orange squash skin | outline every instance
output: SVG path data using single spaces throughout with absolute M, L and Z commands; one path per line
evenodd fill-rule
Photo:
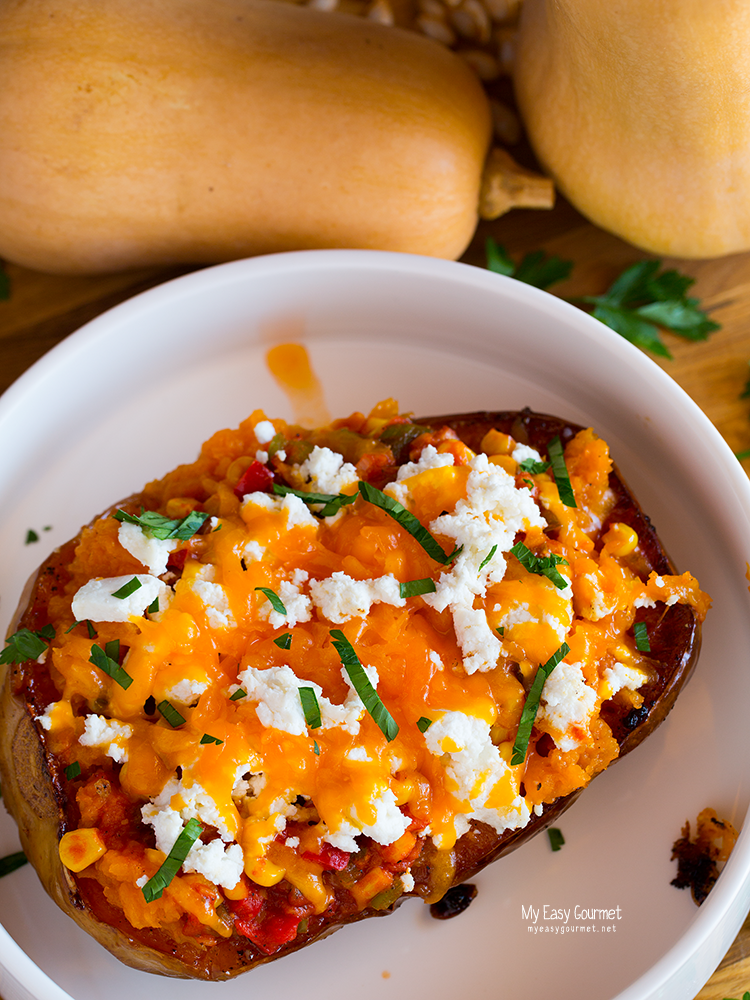
M 516 94 L 529 138 L 542 165 L 565 196 L 594 223 L 648 252 L 686 258 L 709 258 L 750 249 L 750 217 L 747 194 L 750 184 L 750 70 L 746 42 L 750 28 L 750 7 L 735 0 L 716 0 L 708 5 L 697 0 L 636 0 L 622 5 L 605 0 L 524 0 L 514 77 Z
M 147 0 L 14 0 L 0 9 L 0 257 L 32 268 L 61 273 L 94 273 L 170 263 L 211 263 L 261 253 L 318 247 L 376 248 L 452 258 L 460 255 L 474 232 L 482 169 L 490 138 L 489 104 L 477 79 L 461 60 L 429 39 L 357 18 L 262 0 L 189 0 L 174 5 Z

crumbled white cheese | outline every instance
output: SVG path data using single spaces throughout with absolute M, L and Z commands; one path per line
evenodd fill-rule
M 645 673 L 638 668 L 616 661 L 613 667 L 606 668 L 603 673 L 603 679 L 606 686 L 603 692 L 604 699 L 610 698 L 621 689 L 637 690 L 648 679 Z
M 407 871 L 401 874 L 400 878 L 404 892 L 411 892 L 415 886 L 415 881 L 410 871 Z
M 484 608 L 474 609 L 471 594 L 470 600 L 465 603 L 457 600 L 452 603 L 451 610 L 456 637 L 463 656 L 463 665 L 468 675 L 478 671 L 485 672 L 495 667 L 502 651 L 502 645 L 497 635 L 489 625 Z
M 147 875 L 144 875 L 135 880 L 135 885 L 139 888 L 143 888 L 149 880 Z
M 396 480 L 386 486 L 384 492 L 390 495 L 404 506 L 408 506 L 409 492 L 408 484 L 403 483 L 408 479 L 430 469 L 454 465 L 454 456 L 450 453 L 439 453 L 433 445 L 427 445 L 422 451 L 417 462 L 406 463 L 399 468 Z
M 299 687 L 311 687 L 315 693 L 321 714 L 321 729 L 340 728 L 355 736 L 359 731 L 359 723 L 365 708 L 342 667 L 342 675 L 351 689 L 343 704 L 335 704 L 323 695 L 321 687 L 316 683 L 298 678 L 287 664 L 266 669 L 249 667 L 239 674 L 238 679 L 250 702 L 257 702 L 256 713 L 262 725 L 288 732 L 294 735 L 305 735 L 308 729 L 299 695 Z M 365 671 L 373 687 L 377 688 L 378 676 L 375 668 L 364 666 Z
M 255 460 L 264 466 L 268 461 L 269 456 L 267 451 L 260 449 L 258 449 L 255 454 Z
M 287 530 L 296 526 L 309 527 L 317 529 L 319 522 L 310 512 L 306 504 L 298 497 L 293 494 L 288 494 L 283 497 L 261 492 L 255 492 L 244 495 L 242 500 L 243 508 L 250 503 L 270 511 L 285 512 L 287 516 Z
M 112 595 L 133 580 L 133 575 L 93 579 L 84 584 L 77 592 L 73 599 L 71 609 L 76 621 L 82 621 L 88 619 L 95 622 L 128 622 L 132 616 L 140 617 L 157 598 L 167 606 L 172 596 L 172 590 L 155 576 L 135 573 L 135 577 L 141 586 L 126 598 L 117 598 Z
M 137 525 L 123 521 L 118 528 L 118 541 L 123 548 L 146 567 L 151 575 L 160 576 L 166 572 L 169 554 L 179 545 L 179 539 L 158 539 Z
M 175 702 L 187 706 L 194 702 L 208 689 L 209 685 L 208 681 L 200 681 L 192 679 L 183 679 L 164 692 L 164 697 L 171 702 Z
M 244 864 L 243 851 L 239 844 L 231 843 L 227 848 L 221 840 L 231 840 L 221 819 L 216 805 L 201 786 L 195 783 L 187 789 L 176 779 L 171 779 L 156 798 L 142 807 L 141 814 L 144 822 L 153 827 L 157 848 L 168 855 L 188 819 L 195 817 L 207 825 L 216 827 L 222 837 L 203 844 L 201 839 L 196 840 L 182 865 L 184 871 L 200 873 L 210 881 L 229 889 L 234 888 L 240 879 Z M 174 795 L 178 796 L 182 808 L 173 810 L 171 802 Z
M 117 763 L 123 763 L 128 760 L 127 741 L 132 735 L 133 731 L 132 726 L 97 715 L 88 715 L 84 723 L 84 731 L 81 735 L 78 742 L 84 746 L 103 748 L 106 755 L 110 757 Z
M 443 662 L 439 654 L 434 650 L 429 651 L 429 659 L 437 668 L 442 670 L 444 666 Z
M 321 447 L 316 445 L 307 459 L 295 469 L 302 481 L 306 483 L 310 493 L 314 492 L 330 494 L 338 494 L 357 483 L 358 479 L 356 468 L 351 464 L 344 461 L 343 456 L 326 447 Z
M 237 551 L 240 558 L 248 562 L 255 562 L 261 560 L 265 552 L 265 547 L 255 540 L 252 539 L 247 541 L 241 546 L 239 546 Z
M 381 790 L 379 794 L 370 798 L 370 805 L 375 811 L 376 817 L 373 823 L 362 822 L 358 817 L 356 808 L 353 804 L 349 810 L 349 818 L 340 820 L 338 824 L 328 829 L 323 840 L 344 851 L 353 852 L 359 850 L 355 837 L 365 835 L 381 845 L 387 845 L 393 843 L 401 837 L 409 827 L 411 820 L 401 812 L 397 804 L 395 795 L 391 789 L 387 787 Z
M 497 782 L 506 778 L 509 768 L 490 738 L 490 724 L 481 719 L 451 710 L 435 720 L 424 734 L 425 742 L 430 751 L 443 759 L 449 789 L 458 802 L 468 803 L 470 808 L 463 812 L 459 811 L 454 818 L 454 827 L 457 838 L 468 831 L 472 819 L 486 823 L 500 833 L 506 830 L 524 827 L 530 818 L 530 810 L 524 799 L 518 794 L 508 807 L 497 808 L 486 805 Z M 443 837 L 436 833 L 435 844 L 440 849 Z
M 539 727 L 549 731 L 559 749 L 566 751 L 573 749 L 579 745 L 579 740 L 568 731 L 573 725 L 588 730 L 589 721 L 597 703 L 597 692 L 586 683 L 581 663 L 568 663 L 563 660 L 555 668 L 547 678 L 542 689 L 541 699 L 536 721 Z
M 231 610 L 227 594 L 223 586 L 206 579 L 195 577 L 189 584 L 190 588 L 202 602 L 208 623 L 210 628 L 214 629 L 229 628 L 235 627 L 236 622 Z
M 494 606 L 495 613 L 504 610 L 496 625 L 507 630 L 518 624 L 533 623 L 546 624 L 553 630 L 560 642 L 564 641 L 572 624 L 573 614 L 572 604 L 570 600 L 561 600 L 561 591 L 557 592 L 558 601 L 556 609 L 560 617 L 551 613 L 543 607 L 536 605 L 532 608 L 527 602 L 512 603 L 508 602 Z
M 281 581 L 278 586 L 277 593 L 286 610 L 286 614 L 276 611 L 267 597 L 260 592 L 256 595 L 260 600 L 257 613 L 260 618 L 267 620 L 275 629 L 287 625 L 292 628 L 299 622 L 305 622 L 310 620 L 312 603 L 310 597 L 300 591 L 300 584 L 305 581 L 298 576 L 299 571 L 292 575 L 300 582 L 286 581 Z
M 537 450 L 527 445 L 521 443 L 517 443 L 514 448 L 511 454 L 512 459 L 519 464 L 525 461 L 531 460 L 535 462 L 542 462 L 541 457 Z
M 258 422 L 254 427 L 253 431 L 258 443 L 262 445 L 270 442 L 274 437 L 276 433 L 273 423 L 268 420 Z
M 334 572 L 331 577 L 323 580 L 314 580 L 310 582 L 310 592 L 313 602 L 325 618 L 337 624 L 347 621 L 353 617 L 363 617 L 368 614 L 373 603 L 385 603 L 398 607 L 405 606 L 406 600 L 400 594 L 400 584 L 392 574 L 373 579 L 357 580 L 342 572 Z
M 359 747 L 355 747 L 349 750 L 346 755 L 349 760 L 364 762 L 371 762 L 372 758 L 367 753 L 366 748 L 361 746 Z
M 298 848 L 300 844 L 300 839 L 297 837 L 288 837 L 285 842 L 286 846 L 294 849 Z
M 55 725 L 55 715 L 70 716 L 70 706 L 68 702 L 64 701 L 59 701 L 48 704 L 43 714 L 34 718 L 46 731 L 51 731 Z

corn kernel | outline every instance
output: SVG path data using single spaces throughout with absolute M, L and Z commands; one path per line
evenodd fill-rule
M 515 475 L 518 469 L 518 466 L 515 460 L 509 455 L 492 455 L 488 458 L 490 464 L 499 466 L 511 475 Z
M 440 454 L 444 454 L 449 453 L 453 455 L 455 465 L 469 465 L 472 460 L 476 457 L 475 453 L 463 442 L 459 440 L 447 440 L 439 443 L 436 450 Z
M 236 485 L 243 474 L 255 460 L 252 456 L 240 456 L 229 465 L 226 471 L 225 477 L 230 484 Z
M 490 456 L 499 455 L 510 455 L 515 447 L 516 441 L 510 436 L 496 429 L 492 429 L 485 434 L 480 445 L 480 450 Z
M 498 752 L 501 758 L 508 764 L 510 764 L 513 748 L 513 743 L 509 741 L 504 741 L 498 745 Z
M 637 533 L 629 526 L 621 522 L 615 522 L 610 527 L 603 539 L 603 547 L 610 554 L 616 557 L 623 557 L 632 553 L 638 545 L 639 539 Z
M 198 501 L 192 498 L 180 497 L 173 497 L 167 501 L 165 509 L 167 517 L 174 519 L 182 519 L 187 516 L 194 510 L 197 505 Z
M 98 828 L 83 828 L 70 831 L 63 835 L 59 844 L 59 853 L 60 859 L 64 866 L 70 870 L 77 873 L 82 871 L 103 856 L 107 850 Z

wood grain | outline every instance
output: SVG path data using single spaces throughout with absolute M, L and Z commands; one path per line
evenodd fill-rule
M 692 262 L 665 260 L 666 266 L 675 266 L 697 279 L 691 293 L 697 296 L 722 328 L 703 343 L 689 343 L 667 333 L 664 338 L 674 358 L 656 362 L 675 379 L 705 412 L 735 452 L 750 448 L 750 400 L 740 398 L 750 371 L 750 252 L 710 261 Z M 8 265 L 12 291 L 9 301 L 0 302 L 0 393 L 6 390 L 29 366 L 78 327 L 124 299 L 191 269 L 151 270 L 93 278 L 50 276 Z M 540 248 L 575 262 L 572 278 L 551 290 L 565 297 L 602 293 L 622 268 L 646 255 L 590 224 L 561 199 L 551 212 L 517 210 L 494 222 L 481 225 L 463 260 L 482 267 L 486 236 L 491 235 L 514 256 Z M 750 987 L 750 917 L 712 978 L 700 992 L 695 1000 L 722 1000 L 727 997 L 740 998 Z

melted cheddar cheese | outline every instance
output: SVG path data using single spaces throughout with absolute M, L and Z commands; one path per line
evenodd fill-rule
M 356 495 L 360 481 L 384 468 L 381 430 L 404 423 L 389 400 L 366 419 L 359 414 L 314 434 L 255 413 L 236 431 L 221 431 L 205 444 L 198 460 L 149 485 L 141 496 L 146 509 L 179 519 L 199 508 L 210 516 L 192 537 L 161 539 L 146 527 L 105 515 L 81 532 L 65 595 L 51 598 L 50 615 L 56 631 L 48 662 L 59 696 L 38 719 L 47 745 L 66 764 L 79 762 L 79 830 L 67 833 L 60 846 L 63 860 L 97 881 L 134 927 L 177 927 L 186 914 L 219 938 L 233 932 L 220 903 L 248 897 L 250 889 L 290 883 L 313 913 L 324 913 L 333 896 L 324 871 L 377 845 L 378 863 L 349 872 L 347 885 L 361 909 L 380 894 L 413 888 L 408 866 L 429 837 L 440 852 L 449 852 L 475 821 L 501 832 L 524 827 L 543 805 L 584 786 L 616 757 L 619 747 L 599 713 L 603 702 L 616 697 L 638 709 L 651 667 L 632 637 L 638 608 L 686 601 L 703 617 L 709 602 L 690 575 L 641 578 L 636 533 L 616 521 L 600 536 L 612 503 L 608 446 L 588 430 L 568 442 L 564 456 L 577 507 L 565 505 L 549 468 L 519 466 L 546 458 L 498 431 L 489 432 L 476 455 L 451 432 L 422 435 L 381 493 L 414 516 L 445 554 L 444 562 L 433 557 L 412 531 L 362 494 L 328 514 L 305 494 Z M 71 834 L 105 827 L 98 792 L 104 775 L 141 811 L 141 847 L 95 834 L 74 843 Z M 141 892 L 192 817 L 204 830 L 160 899 L 146 903 Z M 524 703 L 537 671 L 565 643 L 569 650 L 545 682 L 524 762 L 511 763 Z M 334 637 L 342 632 L 397 731 L 390 739 L 342 661 Z M 91 660 L 94 645 L 108 651 L 129 680 L 124 684 Z M 511 551 L 520 541 L 538 562 L 529 564 Z M 272 473 L 297 492 L 273 492 Z M 134 578 L 139 585 L 126 596 L 116 596 Z M 415 596 L 404 584 L 420 580 Z M 137 519 L 139 505 L 125 507 Z

